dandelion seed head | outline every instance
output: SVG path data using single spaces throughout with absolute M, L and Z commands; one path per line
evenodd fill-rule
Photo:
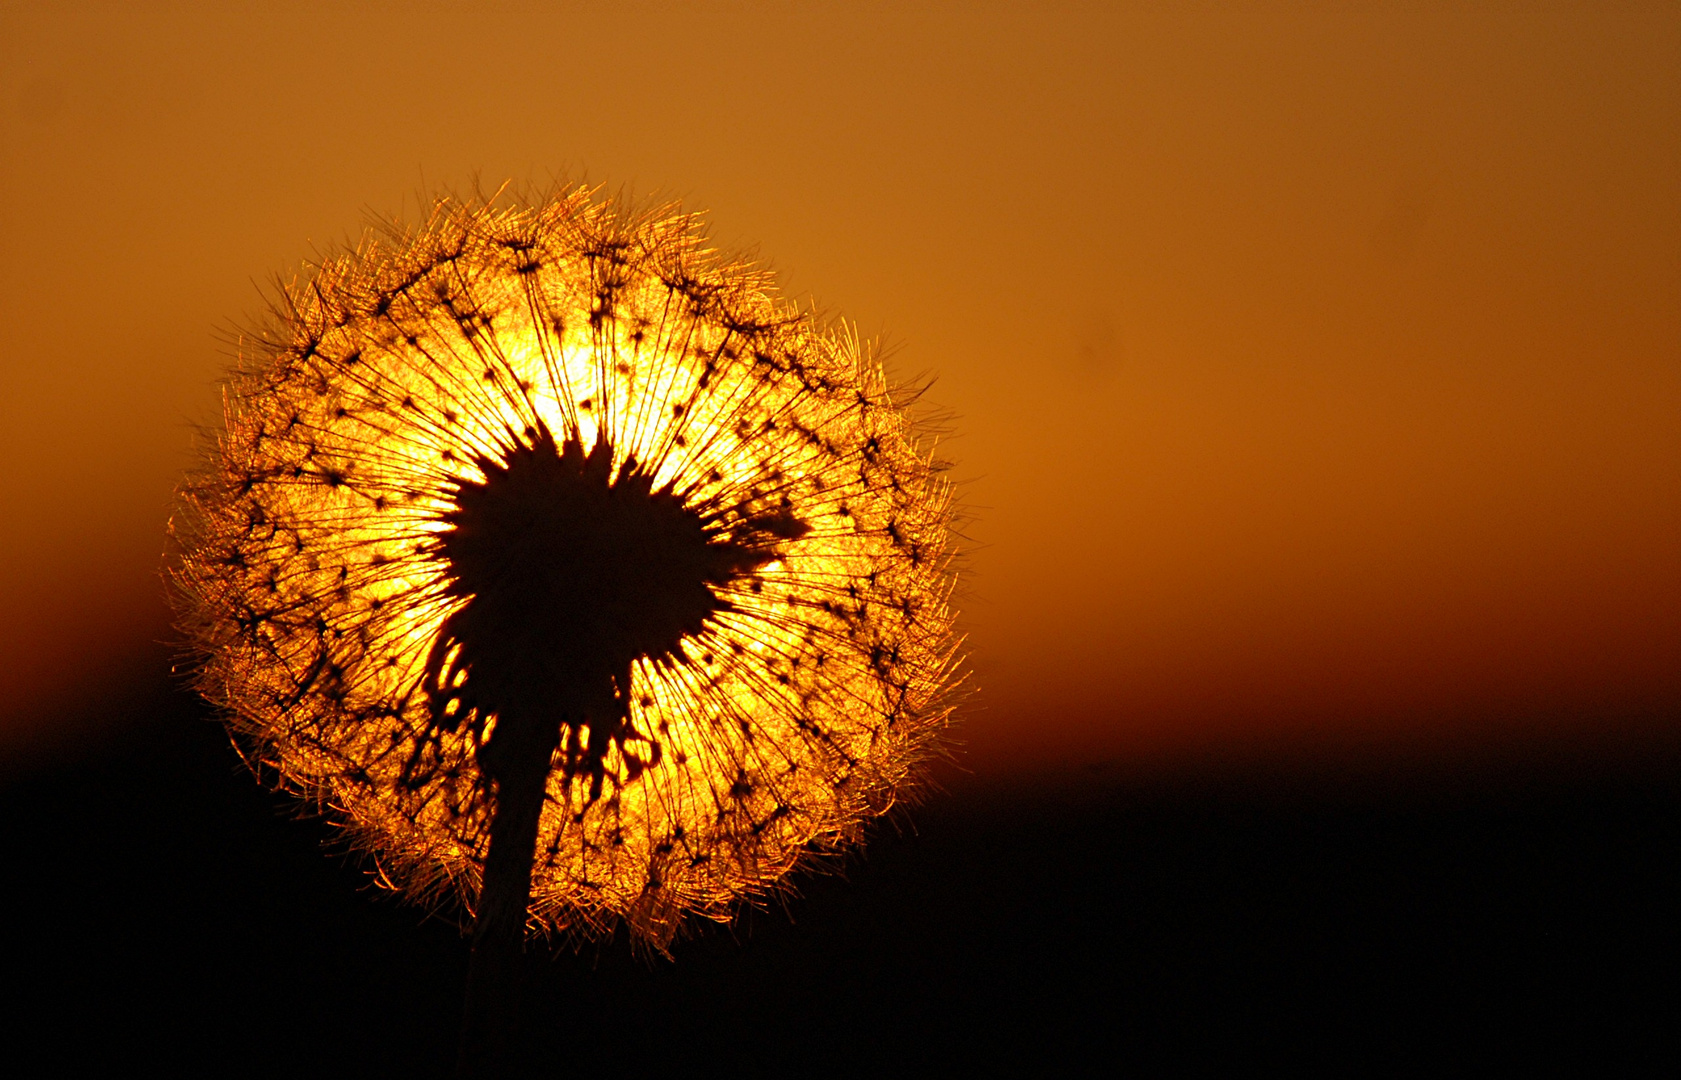
M 662 951 L 688 914 L 717 919 L 775 886 L 804 857 L 845 845 L 922 777 L 948 721 L 956 653 L 950 606 L 952 498 L 899 390 L 855 337 L 776 297 L 766 272 L 707 249 L 696 218 L 673 207 L 638 212 L 579 188 L 527 201 L 438 199 L 419 227 L 386 226 L 282 289 L 269 325 L 242 343 L 239 367 L 225 386 L 224 429 L 183 491 L 176 595 L 198 658 L 197 687 L 218 705 L 247 757 L 340 821 L 377 862 L 380 880 L 420 900 L 477 903 L 500 764 L 518 718 L 538 717 L 552 738 L 530 890 L 530 927 L 590 937 L 621 926 Z

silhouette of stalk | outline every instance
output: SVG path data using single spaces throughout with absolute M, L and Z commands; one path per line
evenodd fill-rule
M 547 756 L 531 755 L 496 780 L 496 804 L 477 917 L 474 924 L 457 1071 L 463 1077 L 495 1075 L 497 1064 L 505 1059 L 512 1032 L 518 1025 L 521 969 L 532 865 L 548 768 Z
M 775 887 L 803 859 L 842 847 L 916 784 L 939 747 L 955 686 L 949 491 L 900 390 L 851 336 L 774 297 L 766 273 L 706 250 L 694 217 L 671 208 L 639 213 L 574 188 L 524 203 L 439 198 L 421 227 L 385 226 L 281 289 L 271 322 L 240 342 L 241 364 L 226 385 L 224 427 L 182 493 L 174 583 L 202 694 L 218 705 L 247 762 L 334 818 L 373 859 L 376 881 L 424 902 L 458 901 L 474 918 L 461 1069 L 491 1070 L 514 1024 L 521 951 L 528 932 L 594 937 L 624 925 L 634 943 L 663 954 L 689 914 L 720 920 Z
M 523 951 L 533 860 L 551 756 L 558 742 L 559 725 L 529 724 L 522 745 L 495 774 L 495 806 L 478 912 L 474 924 L 457 1071 L 462 1078 L 496 1075 L 518 1023 Z

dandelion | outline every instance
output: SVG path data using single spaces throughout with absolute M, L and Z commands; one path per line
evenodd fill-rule
M 949 606 L 951 495 L 898 390 L 855 337 L 774 296 L 767 272 L 707 250 L 696 217 L 673 208 L 636 212 L 581 188 L 530 201 L 437 199 L 421 227 L 386 226 L 283 289 L 270 322 L 241 346 L 240 365 L 225 387 L 225 427 L 183 492 L 175 586 L 198 661 L 196 687 L 219 707 L 248 761 L 343 824 L 385 885 L 426 903 L 457 902 L 473 919 L 475 958 L 516 955 L 528 932 L 595 937 L 625 926 L 635 942 L 664 953 L 688 915 L 718 920 L 773 888 L 806 857 L 845 846 L 919 780 L 948 721 L 956 645 Z

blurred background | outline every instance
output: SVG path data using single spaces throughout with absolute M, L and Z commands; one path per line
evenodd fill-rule
M 197 910 L 244 960 L 201 942 L 170 991 L 279 1055 L 385 1045 L 277 1002 L 329 975 L 390 989 L 382 963 L 439 965 L 411 979 L 449 1017 L 460 942 L 415 914 L 356 896 L 357 870 L 314 853 L 327 831 L 281 820 L 171 676 L 163 528 L 198 425 L 215 425 L 229 336 L 263 308 L 267 284 L 383 216 L 412 216 L 429 191 L 570 178 L 706 210 L 719 246 L 760 251 L 792 293 L 880 338 L 901 378 L 930 375 L 969 520 L 961 599 L 976 691 L 940 801 L 838 886 L 757 918 L 763 953 L 714 933 L 669 972 L 596 956 L 612 1020 L 581 1007 L 561 974 L 539 993 L 586 1058 L 627 1018 L 713 1008 L 788 1025 L 827 1008 L 826 1046 L 893 1013 L 897 1043 L 974 1050 L 965 1022 L 1031 1057 L 1133 1019 L 1108 1051 L 1124 1057 L 1163 1032 L 1210 1029 L 1266 999 L 1315 1030 L 1368 1030 L 1305 1005 L 1334 998 L 1372 1023 L 1451 985 L 1535 1019 L 1601 983 L 1631 997 L 1620 1015 L 1674 1020 L 1634 990 L 1675 911 L 1681 731 L 1681 10 L 1671 3 L 998 5 L 293 3 L 84 5 L 0 3 L 0 535 L 0 763 L 6 806 L 49 893 L 11 901 L 96 930 L 111 894 L 145 893 L 129 936 L 39 963 L 110 975 L 107 1017 L 179 947 L 153 924 Z M 832 971 L 840 955 L 879 966 L 843 985 L 754 983 L 738 972 Z M 287 1038 L 239 1025 L 218 986 L 292 1020 Z M 941 958 L 888 962 L 928 937 L 927 910 L 945 911 Z M 1067 956 L 1084 955 L 1118 999 L 1073 991 Z M 382 1006 L 417 1033 L 451 1028 L 408 999 Z M 671 1020 L 661 1048 L 718 1040 Z M 374 919 L 331 947 L 309 930 Z M 1255 1021 L 1295 1050 L 1291 1024 L 1264 1010 Z

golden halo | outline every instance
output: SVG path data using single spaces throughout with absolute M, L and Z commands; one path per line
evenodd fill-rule
M 841 846 L 920 778 L 948 722 L 957 650 L 951 622 L 952 496 L 899 391 L 854 337 L 773 296 L 768 273 L 706 249 L 695 216 L 670 207 L 639 213 L 575 187 L 527 202 L 438 198 L 420 228 L 386 227 L 285 287 L 268 326 L 241 344 L 240 367 L 225 386 L 225 428 L 184 490 L 178 520 L 177 604 L 199 661 L 195 685 L 221 709 L 245 756 L 343 823 L 390 887 L 424 900 L 456 899 L 473 911 L 488 843 L 491 798 L 476 759 L 497 719 L 486 712 L 445 731 L 423 685 L 441 628 L 462 603 L 440 544 L 459 495 L 543 432 L 610 451 L 615 476 L 633 468 L 732 535 L 774 536 L 775 546 L 713 589 L 718 608 L 668 656 L 639 658 L 631 668 L 627 736 L 601 752 L 597 781 L 558 766 L 550 773 L 532 873 L 530 926 L 590 935 L 626 922 L 638 939 L 663 951 L 687 913 L 726 919 L 740 900 L 764 894 L 808 853 Z

